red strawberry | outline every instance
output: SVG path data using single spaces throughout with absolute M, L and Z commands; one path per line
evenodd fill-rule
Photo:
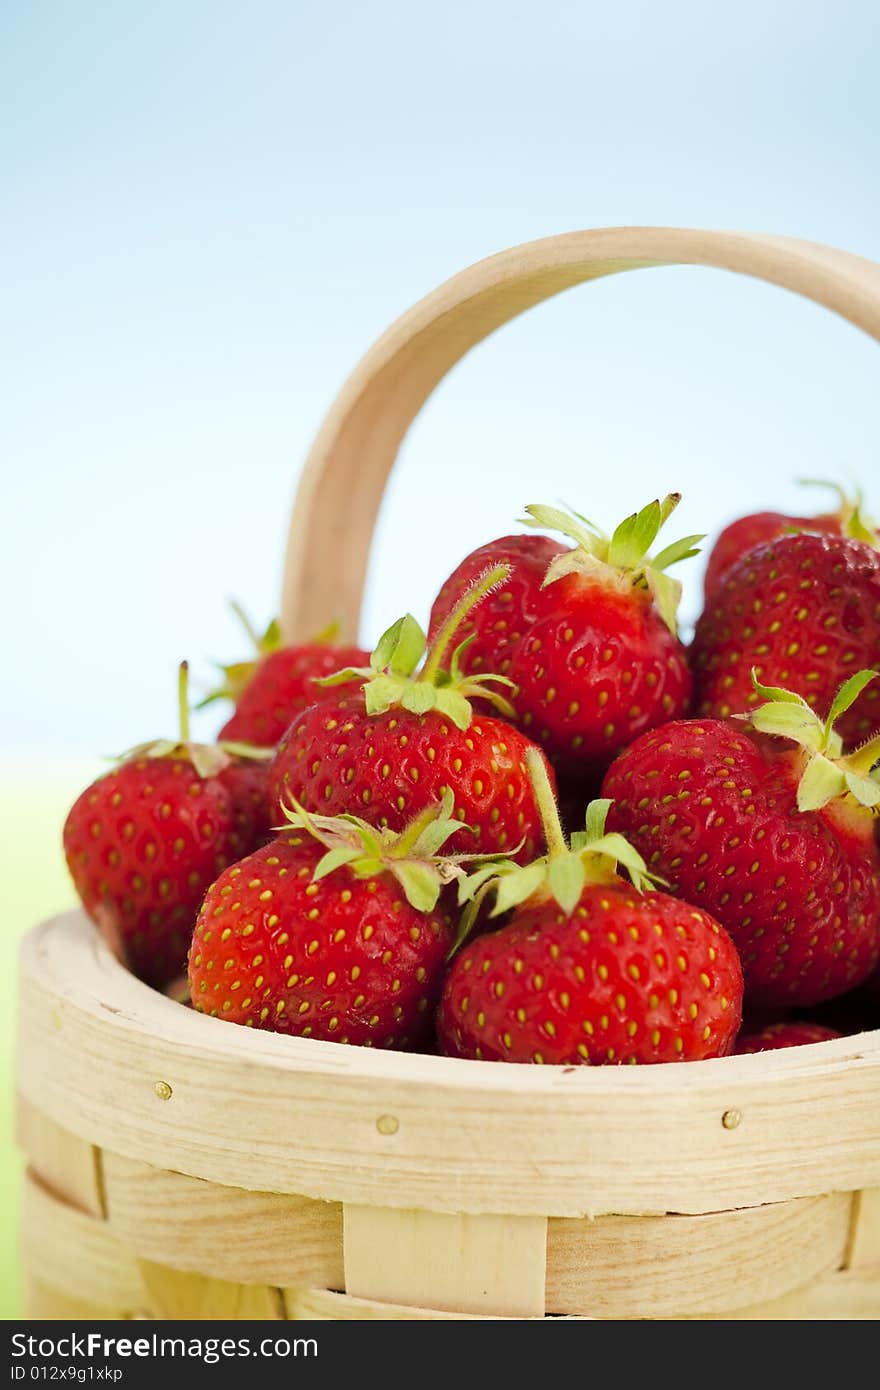
M 833 723 L 859 695 L 874 673 L 864 672 L 845 683 L 824 726 L 805 701 L 787 692 L 755 685 L 767 703 L 751 713 L 750 724 L 711 720 L 677 721 L 642 737 L 614 762 L 603 783 L 603 794 L 614 799 L 609 824 L 627 836 L 674 891 L 712 913 L 730 932 L 743 958 L 747 1006 L 808 1005 L 847 991 L 868 976 L 880 952 L 880 862 L 874 842 L 872 810 L 880 800 L 880 787 L 867 775 L 880 754 L 880 740 L 845 759 Z
M 749 709 L 758 701 L 749 676 L 753 667 L 764 683 L 783 686 L 803 696 L 818 711 L 827 710 L 840 683 L 854 671 L 880 664 L 880 552 L 859 541 L 800 533 L 784 537 L 750 551 L 727 572 L 723 586 L 711 598 L 697 625 L 692 651 L 696 707 L 699 714 L 723 718 Z M 838 730 L 846 742 L 857 742 L 880 725 L 880 690 L 871 686 L 848 711 Z
M 207 887 L 226 865 L 250 852 L 269 830 L 266 764 L 240 757 L 243 747 L 202 746 L 189 741 L 184 665 L 181 684 L 181 740 L 141 745 L 82 793 L 67 816 L 63 836 L 66 859 L 82 904 L 135 974 L 150 984 L 161 988 L 185 969 L 186 956 L 199 905 Z
M 759 1031 L 751 1033 L 741 1033 L 736 1042 L 733 1051 L 737 1055 L 768 1051 L 822 1042 L 840 1038 L 842 1035 L 834 1029 L 822 1024 L 806 1022 L 782 1022 L 769 1025 Z
M 472 639 L 462 658 L 463 669 L 469 672 L 489 671 L 507 674 L 512 653 L 523 639 L 536 615 L 535 608 L 543 580 L 552 561 L 566 552 L 566 547 L 546 536 L 530 534 L 503 537 L 484 545 L 468 555 L 442 586 L 431 611 L 429 640 L 433 640 L 449 617 L 462 593 L 488 570 L 500 564 L 509 565 L 510 573 L 505 584 L 487 597 L 470 613 L 458 630 L 459 640 Z
M 707 600 L 717 589 L 732 565 L 754 547 L 777 539 L 796 530 L 844 536 L 877 546 L 880 542 L 870 523 L 861 516 L 861 497 L 851 500 L 836 484 L 823 484 L 837 491 L 840 501 L 838 512 L 809 517 L 793 516 L 771 511 L 747 515 L 737 519 L 722 530 L 708 556 L 704 587 Z
M 256 659 L 223 667 L 224 685 L 201 702 L 203 706 L 221 697 L 234 700 L 236 709 L 219 732 L 219 739 L 240 741 L 263 747 L 275 746 L 294 717 L 321 697 L 322 692 L 316 681 L 344 667 L 361 665 L 369 660 L 369 653 L 355 646 L 337 646 L 332 644 L 333 628 L 304 644 L 282 646 L 278 623 L 273 621 L 263 636 L 257 635 L 241 607 L 233 604 L 255 647 Z
M 487 892 L 495 891 L 494 917 L 514 909 L 507 926 L 474 939 L 460 952 L 444 985 L 438 1022 L 441 1045 L 448 1054 L 484 1060 L 559 1064 L 646 1063 L 694 1060 L 727 1054 L 733 1044 L 741 1018 L 742 974 L 736 950 L 721 926 L 706 913 L 652 889 L 644 862 L 621 836 L 603 832 L 608 802 L 591 802 L 585 828 L 566 846 L 542 762 L 533 750 L 528 761 L 545 822 L 549 854 L 524 869 L 507 864 L 477 871 L 465 887 L 472 900 L 462 928 L 470 926 Z M 633 880 L 627 884 L 616 872 L 620 862 Z
M 624 520 L 609 540 L 586 522 L 546 507 L 529 506 L 530 524 L 560 528 L 579 543 L 553 561 L 540 589 L 534 592 L 525 638 L 512 653 L 508 673 L 517 688 L 514 701 L 518 719 L 531 735 L 566 772 L 604 770 L 616 753 L 644 731 L 688 711 L 692 683 L 683 647 L 675 632 L 675 614 L 681 587 L 664 573 L 665 567 L 695 553 L 693 545 L 701 537 L 689 536 L 652 559 L 646 553 L 679 499 L 675 494 Z
M 385 1047 L 412 1045 L 430 1036 L 444 962 L 454 934 L 449 902 L 440 895 L 442 884 L 460 871 L 456 860 L 438 857 L 440 846 L 460 825 L 449 818 L 451 797 L 440 806 L 427 808 L 399 837 L 356 820 L 290 814 L 291 828 L 245 860 L 227 869 L 208 891 L 196 926 L 189 962 L 189 976 L 195 1009 L 241 1024 L 301 1036 Z
M 275 803 L 282 806 L 294 798 L 310 809 L 333 815 L 356 811 L 369 815 L 375 824 L 399 831 L 410 817 L 438 799 L 447 787 L 453 791 L 457 818 L 465 824 L 452 843 L 453 850 L 487 853 L 501 851 L 528 860 L 534 853 L 541 825 L 524 766 L 529 740 L 511 724 L 472 712 L 470 699 L 480 698 L 510 709 L 489 683 L 504 678 L 487 675 L 465 678 L 454 655 L 449 672 L 443 669 L 445 653 L 459 620 L 506 572 L 499 566 L 467 591 L 431 647 L 419 675 L 413 674 L 425 650 L 425 637 L 411 616 L 400 620 L 382 637 L 369 669 L 339 674 L 342 682 L 356 679 L 364 687 L 333 695 L 300 714 L 282 739 L 272 766 L 270 784 Z

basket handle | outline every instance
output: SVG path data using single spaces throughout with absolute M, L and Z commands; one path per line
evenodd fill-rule
M 834 311 L 880 341 L 880 264 L 815 243 L 771 235 L 653 227 L 580 231 L 533 241 L 482 260 L 447 281 L 400 317 L 365 355 L 340 392 L 314 442 L 301 477 L 291 523 L 282 594 L 281 625 L 286 641 L 303 640 L 337 619 L 345 640 L 356 639 L 369 547 L 384 488 L 404 436 L 422 405 L 446 374 L 474 345 L 527 309 L 575 285 L 624 271 L 671 264 L 705 265 L 749 275 L 800 294 Z

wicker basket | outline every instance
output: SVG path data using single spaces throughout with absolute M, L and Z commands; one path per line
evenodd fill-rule
M 182 1008 L 127 975 L 80 912 L 38 926 L 24 941 L 21 966 L 18 1061 L 21 1141 L 29 1156 L 23 1234 L 31 1317 L 411 1319 L 570 1316 L 593 1318 L 848 1318 L 880 1315 L 880 1032 L 774 1053 L 684 1065 L 621 1069 L 507 1066 L 367 1050 L 240 1029 Z M 756 276 L 812 298 L 880 338 L 880 267 L 844 253 L 784 238 L 660 229 L 611 229 L 554 237 L 504 253 L 464 271 L 411 310 L 370 351 L 340 394 L 313 448 L 297 497 L 284 592 L 283 625 L 289 638 L 320 629 L 332 612 L 354 636 L 372 523 L 402 436 L 431 390 L 472 345 L 525 309 L 575 284 L 628 269 L 674 263 L 711 265 Z M 320 563 L 327 551 L 347 555 L 345 571 Z

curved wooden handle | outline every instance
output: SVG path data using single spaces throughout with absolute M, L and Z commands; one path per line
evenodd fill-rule
M 300 481 L 291 525 L 281 605 L 281 627 L 287 641 L 306 639 L 337 618 L 345 640 L 355 639 L 371 538 L 385 484 L 404 437 L 420 408 L 449 370 L 477 343 L 525 310 L 575 285 L 624 271 L 671 264 L 707 265 L 759 278 L 802 295 L 833 310 L 880 341 L 880 265 L 822 245 L 771 235 L 647 227 L 580 231 L 530 242 L 479 262 L 447 281 L 397 320 L 365 355 L 338 395 L 312 447 Z

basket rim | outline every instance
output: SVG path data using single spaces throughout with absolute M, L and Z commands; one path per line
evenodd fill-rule
M 880 1184 L 880 1030 L 786 1051 L 692 1063 L 623 1068 L 514 1065 L 378 1051 L 239 1028 L 189 1010 L 140 983 L 117 962 L 83 912 L 74 910 L 34 928 L 22 942 L 17 1077 L 25 1100 L 89 1143 L 148 1163 L 228 1185 L 358 1203 L 434 1210 L 565 1216 L 712 1211 Z
M 224 1058 L 232 1051 L 258 1064 L 284 1069 L 317 1071 L 330 1076 L 338 1074 L 340 1050 L 346 1055 L 346 1069 L 368 1080 L 386 1077 L 439 1081 L 470 1089 L 514 1092 L 524 1097 L 557 1092 L 559 1087 L 640 1094 L 646 1089 L 699 1086 L 700 1082 L 752 1078 L 757 1073 L 808 1074 L 857 1059 L 867 1050 L 880 1052 L 880 1028 L 840 1038 L 786 1049 L 682 1063 L 673 1062 L 631 1067 L 488 1062 L 423 1053 L 370 1048 L 247 1028 L 187 1008 L 140 981 L 115 956 L 83 909 L 74 909 L 44 921 L 23 939 L 25 961 L 32 940 L 38 951 L 41 935 L 57 926 L 72 931 L 75 949 L 86 948 L 83 958 L 97 960 L 104 982 L 122 986 L 126 1004 L 138 999 L 137 1022 L 142 1024 L 153 1019 L 158 1027 L 173 1016 L 178 1041 L 192 1041 Z M 121 1021 L 126 1017 L 124 1011 L 115 1015 Z

